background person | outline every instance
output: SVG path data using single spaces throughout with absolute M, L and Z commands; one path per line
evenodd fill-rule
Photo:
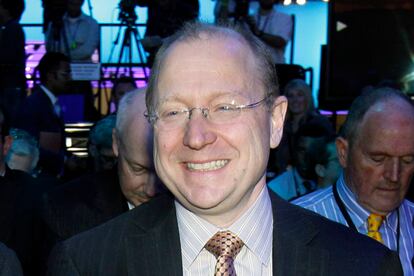
M 381 88 L 376 90 L 365 92 L 355 99 L 350 109 L 346 120 L 342 127 L 336 143 L 339 160 L 344 172 L 335 185 L 300 198 L 294 203 L 318 213 L 332 220 L 348 226 L 356 232 L 366 234 L 379 241 L 392 250 L 398 252 L 406 276 L 413 274 L 414 238 L 414 228 L 413 221 L 414 203 L 404 199 L 414 172 L 414 107 L 409 99 L 400 91 L 389 88 Z
M 66 183 L 47 193 L 43 199 L 41 213 L 41 242 L 39 246 L 41 258 L 40 263 L 45 266 L 47 257 L 52 247 L 58 242 L 99 225 L 147 201 L 158 194 L 161 190 L 159 181 L 154 172 L 152 160 L 152 132 L 143 114 L 145 107 L 145 91 L 134 91 L 126 94 L 120 103 L 118 115 L 112 141 L 115 155 L 118 161 L 117 166 L 111 169 L 99 170 Z M 105 118 L 106 123 L 112 119 Z

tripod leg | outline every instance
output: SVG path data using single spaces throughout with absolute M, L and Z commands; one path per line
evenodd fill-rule
M 144 75 L 145 81 L 148 81 L 148 76 L 146 71 L 146 62 L 144 63 L 144 61 L 143 56 L 144 56 L 141 43 L 140 41 L 140 37 L 137 29 L 135 28 L 133 31 L 135 42 L 137 47 L 137 51 L 141 62 L 141 64 L 145 64 L 144 66 L 142 66 L 143 71 Z
M 116 77 L 118 77 L 119 70 L 121 66 L 122 62 L 122 58 L 125 50 L 125 47 L 130 47 L 130 31 L 128 27 L 127 28 L 124 33 L 124 36 L 122 42 L 121 48 L 119 54 L 118 62 L 116 67 L 115 76 Z

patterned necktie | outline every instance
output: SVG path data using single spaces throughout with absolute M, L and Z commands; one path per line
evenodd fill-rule
M 234 259 L 244 245 L 240 238 L 239 239 L 236 235 L 229 231 L 220 231 L 215 234 L 207 243 L 204 247 L 217 258 L 217 261 L 215 269 L 215 276 L 236 276 L 236 274 L 233 263 Z
M 368 231 L 367 235 L 372 238 L 382 243 L 383 243 L 383 241 L 380 232 L 378 231 L 385 217 L 377 214 L 370 214 L 367 221 L 368 221 Z

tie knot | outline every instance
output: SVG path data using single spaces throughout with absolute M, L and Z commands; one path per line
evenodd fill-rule
M 384 216 L 383 216 L 376 214 L 373 213 L 369 215 L 368 220 L 368 231 L 378 231 L 384 219 Z
M 240 251 L 244 244 L 240 238 L 230 231 L 219 231 L 209 240 L 205 246 L 206 249 L 210 252 L 217 258 L 225 256 L 229 257 L 234 259 Z

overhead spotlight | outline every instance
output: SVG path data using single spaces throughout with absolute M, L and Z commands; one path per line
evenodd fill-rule
M 283 5 L 287 6 L 288 5 L 292 4 L 292 0 L 284 0 L 283 3 Z
M 306 0 L 296 0 L 296 3 L 299 5 L 305 5 L 306 4 Z
M 321 0 L 324 2 L 329 2 L 329 0 Z

